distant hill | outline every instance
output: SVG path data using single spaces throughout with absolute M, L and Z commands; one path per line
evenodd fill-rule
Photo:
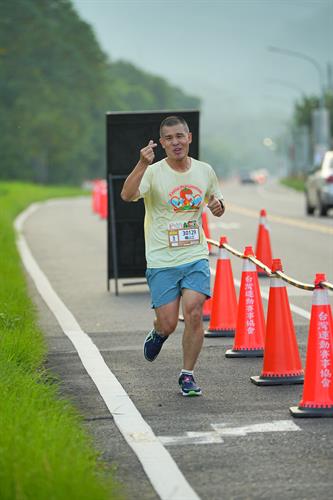
M 200 105 L 200 99 L 188 95 L 162 78 L 142 71 L 126 61 L 110 62 L 99 46 L 90 25 L 80 19 L 69 0 L 17 0 L 10 2 L 1 0 L 0 37 L 0 102 L 1 108 L 0 121 L 1 179 L 14 179 L 29 180 L 46 183 L 67 183 L 76 184 L 87 178 L 104 175 L 105 169 L 105 123 L 104 116 L 106 111 L 168 109 L 197 109 Z

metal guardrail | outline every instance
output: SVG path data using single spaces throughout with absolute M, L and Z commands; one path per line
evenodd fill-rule
M 294 286 L 306 290 L 313 291 L 316 287 L 312 284 L 305 283 L 298 281 L 287 275 L 282 271 L 277 271 L 273 273 L 270 268 L 257 259 L 255 256 L 246 256 L 226 243 L 221 244 L 218 242 L 209 238 L 206 239 L 208 243 L 219 248 L 223 248 L 237 257 L 249 260 L 262 269 L 266 272 L 268 276 L 279 276 L 281 279 Z M 326 288 L 333 291 L 333 284 L 327 281 L 322 281 L 317 285 L 323 288 Z

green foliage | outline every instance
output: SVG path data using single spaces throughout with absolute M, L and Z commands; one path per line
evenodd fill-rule
M 104 140 L 105 112 L 121 110 L 182 109 L 198 108 L 199 100 L 184 94 L 180 89 L 171 86 L 163 79 L 143 72 L 126 62 L 111 63 L 101 50 L 90 26 L 81 20 L 69 0 L 0 0 L 0 107 L 0 148 L 2 155 L 0 178 L 30 180 L 45 183 L 63 183 L 76 184 L 84 179 L 104 175 L 105 151 Z
M 108 73 L 111 84 L 111 95 L 117 96 L 118 101 L 114 103 L 113 110 L 125 110 L 138 109 L 142 110 L 185 109 L 197 109 L 200 104 L 199 98 L 191 96 L 187 96 L 180 88 L 169 85 L 163 78 L 151 75 L 139 69 L 132 64 L 124 61 L 119 61 L 109 65 Z
M 113 481 L 110 469 L 100 462 L 78 414 L 69 403 L 60 397 L 58 385 L 52 376 L 44 367 L 47 349 L 44 337 L 37 325 L 36 311 L 29 297 L 27 287 L 18 253 L 16 248 L 13 221 L 16 215 L 32 202 L 52 197 L 82 195 L 82 190 L 71 188 L 49 188 L 21 183 L 0 183 L 0 274 L 1 278 L 0 297 L 0 390 L 2 398 L 0 416 L 0 500 L 43 500 L 47 498 L 58 500 L 74 499 L 101 500 L 120 498 L 118 488 Z
M 300 101 L 295 104 L 294 115 L 294 120 L 296 125 L 300 126 L 304 125 L 308 126 L 311 131 L 312 124 L 312 111 L 318 108 L 320 104 L 320 99 L 316 96 L 304 96 L 301 101 Z M 333 93 L 328 91 L 325 95 L 325 107 L 328 109 L 330 117 L 330 127 L 331 137 L 333 137 Z
M 298 191 L 304 191 L 304 178 L 302 177 L 287 177 L 283 179 L 280 180 L 281 184 Z

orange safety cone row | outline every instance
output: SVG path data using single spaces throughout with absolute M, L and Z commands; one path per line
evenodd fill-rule
M 205 209 L 202 213 L 202 225 L 205 236 L 205 237 L 210 239 L 211 238 L 210 233 L 208 222 L 208 217 L 206 212 Z M 207 242 L 208 246 L 209 253 L 211 253 L 211 244 Z
M 272 262 L 272 253 L 270 239 L 270 231 L 267 224 L 267 215 L 266 210 L 262 209 L 260 212 L 259 226 L 258 228 L 256 246 L 255 254 L 258 260 L 259 260 L 269 268 Z M 268 275 L 264 270 L 257 266 L 257 272 L 260 277 L 267 277 Z
M 212 308 L 210 322 L 208 330 L 205 333 L 205 337 L 233 337 L 235 333 L 237 314 L 237 301 L 232 270 L 229 256 L 227 251 L 222 247 L 223 243 L 227 243 L 227 237 L 220 237 L 220 243 L 219 254 L 217 262 L 212 304 Z
M 333 417 L 333 324 L 332 313 L 328 298 L 328 291 L 320 286 L 320 282 L 327 280 L 325 274 L 317 274 L 315 278 L 315 287 L 313 295 L 307 350 L 303 395 L 298 407 L 290 407 L 290 413 L 295 417 Z
M 239 299 L 236 329 L 233 348 L 226 351 L 226 358 L 245 357 L 262 357 L 264 352 L 264 346 L 265 324 L 263 307 L 261 298 L 257 273 L 255 264 L 245 258 L 243 266 Z M 254 255 L 253 250 L 251 246 L 247 246 L 244 253 L 245 257 Z
M 298 348 L 295 330 L 292 319 L 286 286 L 282 279 L 273 274 L 271 278 L 267 315 L 264 356 L 262 374 L 258 376 L 251 377 L 251 381 L 257 385 L 276 385 L 301 384 L 305 380 Z M 272 273 L 282 269 L 282 265 L 280 259 L 274 259 L 272 266 Z

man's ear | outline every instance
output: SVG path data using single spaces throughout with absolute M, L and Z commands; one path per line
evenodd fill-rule
M 164 139 L 160 137 L 159 140 L 160 143 L 163 149 L 165 149 L 164 143 Z
M 188 133 L 189 143 L 192 143 L 192 133 L 190 132 Z

